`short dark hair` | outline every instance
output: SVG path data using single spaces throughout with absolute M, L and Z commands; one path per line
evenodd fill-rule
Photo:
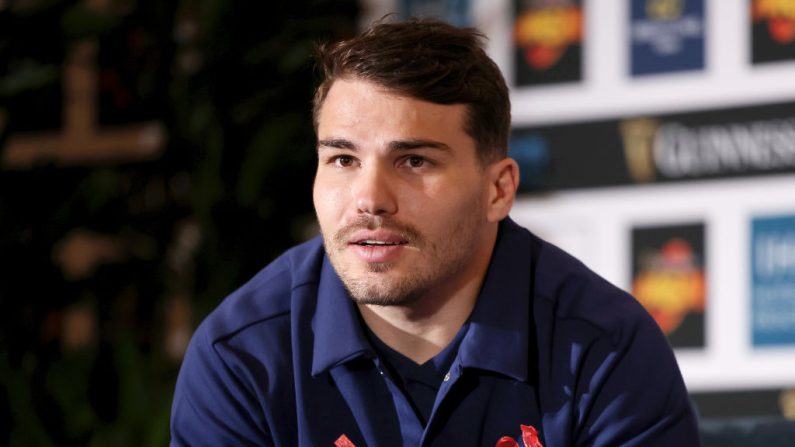
M 483 48 L 485 36 L 475 28 L 458 28 L 438 20 L 426 19 L 412 19 L 401 22 L 386 22 L 382 18 L 356 37 L 329 44 L 322 44 L 317 47 L 316 62 L 323 78 L 315 93 L 313 111 L 316 130 L 321 107 L 334 81 L 343 78 L 364 80 L 381 86 L 397 94 L 439 104 L 465 104 L 469 112 L 463 129 L 475 140 L 479 159 L 486 163 L 506 157 L 510 127 L 510 101 L 507 85 L 498 67 L 486 54 Z

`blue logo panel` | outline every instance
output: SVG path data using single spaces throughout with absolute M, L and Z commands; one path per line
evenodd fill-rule
M 532 191 L 543 189 L 547 182 L 550 161 L 549 149 L 546 140 L 541 136 L 533 132 L 525 133 L 519 132 L 513 134 L 509 146 L 509 151 L 508 155 L 516 161 L 520 169 L 520 178 L 519 191 L 523 192 Z
M 752 302 L 752 338 L 754 346 L 785 345 L 795 345 L 795 215 L 755 218 L 752 223 L 751 256 L 752 282 L 751 286 Z
M 631 72 L 633 76 L 679 71 L 703 69 L 704 65 L 705 8 L 703 0 L 631 0 L 630 22 Z
M 472 26 L 470 12 L 470 0 L 403 0 L 401 3 L 401 15 L 403 19 L 412 17 L 435 18 L 460 27 Z

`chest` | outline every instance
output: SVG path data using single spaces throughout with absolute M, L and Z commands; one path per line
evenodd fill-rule
M 535 388 L 524 382 L 499 375 L 473 370 L 453 369 L 439 390 L 430 418 L 423 424 L 411 402 L 379 368 L 369 360 L 339 365 L 326 374 L 313 378 L 307 377 L 295 383 L 295 419 L 289 414 L 284 415 L 286 423 L 278 424 L 277 430 L 295 430 L 295 434 L 284 433 L 274 439 L 297 439 L 299 446 L 334 446 L 336 440 L 343 436 L 356 447 L 445 446 L 495 446 L 502 437 L 509 436 L 522 445 L 521 425 L 530 425 L 541 431 L 541 420 Z

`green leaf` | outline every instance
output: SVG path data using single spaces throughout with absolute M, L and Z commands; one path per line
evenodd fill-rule
M 5 96 L 10 97 L 28 91 L 40 89 L 57 81 L 59 70 L 54 65 L 44 64 L 31 59 L 26 59 L 11 66 L 8 74 L 0 79 L 0 96 Z

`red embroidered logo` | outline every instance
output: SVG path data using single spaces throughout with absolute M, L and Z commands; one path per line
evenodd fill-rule
M 355 446 L 351 440 L 344 434 L 342 434 L 334 443 L 335 447 L 355 447 Z
M 532 426 L 520 425 L 524 447 L 543 447 L 543 446 L 539 439 L 537 430 Z M 496 447 L 520 447 L 516 440 L 508 436 L 504 436 L 497 441 Z M 343 433 L 334 443 L 335 447 L 355 447 L 352 441 Z
M 524 447 L 543 447 L 543 446 L 538 437 L 538 430 L 532 426 L 520 425 L 522 433 L 522 438 Z M 520 447 L 517 441 L 508 436 L 504 436 L 497 441 L 496 447 Z

